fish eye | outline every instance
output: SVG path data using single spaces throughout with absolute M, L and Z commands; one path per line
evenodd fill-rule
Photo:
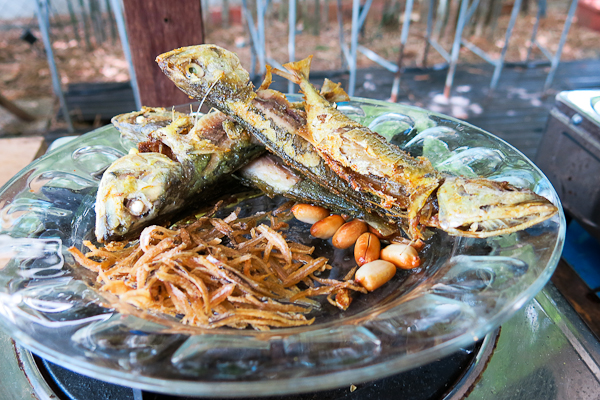
M 186 75 L 190 78 L 200 78 L 204 76 L 204 71 L 198 64 L 194 63 L 191 63 L 186 66 Z
M 138 199 L 129 199 L 125 201 L 125 206 L 133 216 L 139 217 L 146 213 L 149 210 L 142 200 Z

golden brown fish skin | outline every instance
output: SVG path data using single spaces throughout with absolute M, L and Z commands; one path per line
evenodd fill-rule
M 232 140 L 223 126 L 229 119 L 221 113 L 215 112 L 201 117 L 193 125 L 194 117 L 183 115 L 167 126 L 153 131 L 146 139 L 157 140 L 169 147 L 172 153 L 172 159 L 161 153 L 134 153 L 117 160 L 104 174 L 99 186 L 96 204 L 96 236 L 98 241 L 103 242 L 121 239 L 159 216 L 175 211 L 190 203 L 206 188 L 214 184 L 224 176 L 228 175 L 262 153 L 265 149 L 253 140 L 250 135 L 237 132 L 237 140 Z
M 185 92 L 196 99 L 205 98 L 211 104 L 240 122 L 273 152 L 311 179 L 327 187 L 332 182 L 338 182 L 335 177 L 327 175 L 326 183 L 316 171 L 335 171 L 354 187 L 368 192 L 360 192 L 360 200 L 355 204 L 375 208 L 383 215 L 394 215 L 409 219 L 409 234 L 415 238 L 421 236 L 419 225 L 438 227 L 453 235 L 483 237 L 513 232 L 555 215 L 558 209 L 546 199 L 530 191 L 500 185 L 495 188 L 494 195 L 475 200 L 464 188 L 477 186 L 478 180 L 447 180 L 434 169 L 428 160 L 421 158 L 415 159 L 398 149 L 390 146 L 383 138 L 345 117 L 308 85 L 304 87 L 309 124 L 308 128 L 285 129 L 266 117 L 259 101 L 254 100 L 265 95 L 280 96 L 264 88 L 256 94 L 252 92 L 252 86 L 248 79 L 248 73 L 241 68 L 238 58 L 233 53 L 214 45 L 200 45 L 175 50 L 157 57 L 160 68 Z M 318 150 L 331 169 L 322 161 L 312 166 L 304 160 L 302 165 L 296 161 L 297 155 L 288 150 L 307 149 L 317 151 L 310 144 L 295 140 L 291 135 L 302 136 L 321 146 Z M 527 203 L 503 206 L 502 196 L 517 189 L 531 197 Z M 484 209 L 505 209 L 502 219 L 484 215 L 479 219 L 489 218 L 475 226 L 476 205 Z M 279 73 L 301 84 L 303 80 L 295 71 L 308 68 L 296 64 L 294 74 Z M 438 187 L 449 196 L 433 197 Z M 354 202 L 358 199 L 345 191 L 344 196 Z M 191 65 L 195 76 L 186 76 Z M 344 188 L 336 183 L 333 187 Z
M 112 118 L 111 121 L 121 134 L 121 136 L 137 143 L 145 141 L 149 134 L 160 128 L 166 127 L 174 120 L 187 114 L 185 114 L 159 107 L 147 107 L 143 106 L 141 110 L 118 115 Z
M 215 45 L 200 45 L 177 49 L 157 57 L 157 62 L 165 74 L 182 90 L 190 96 L 199 100 L 204 100 L 212 106 L 234 118 L 247 129 L 272 152 L 281 157 L 284 162 L 332 192 L 342 196 L 354 204 L 396 220 L 404 216 L 403 210 L 396 207 L 380 208 L 381 199 L 356 190 L 339 177 L 324 161 L 315 150 L 312 145 L 302 138 L 305 134 L 306 121 L 304 112 L 293 107 L 282 93 L 269 89 L 270 73 L 268 73 L 261 88 L 255 93 L 247 72 L 242 68 L 236 55 Z M 340 96 L 339 89 L 333 89 L 335 95 Z
M 559 210 L 545 198 L 528 189 L 517 188 L 505 182 L 497 182 L 482 178 L 470 179 L 459 177 L 448 177 L 437 191 L 437 198 L 439 205 L 439 228 L 453 235 L 481 238 L 511 233 L 527 228 L 543 221 L 555 215 Z
M 347 117 L 321 95 L 308 80 L 311 57 L 301 61 L 283 65 L 291 73 L 274 72 L 282 75 L 298 84 L 305 96 L 308 128 L 307 139 L 332 168 L 355 186 L 357 190 L 366 191 L 385 199 L 380 206 L 388 208 L 395 204 L 407 209 L 407 218 L 413 222 L 419 219 L 419 212 L 425 205 L 431 194 L 442 182 L 443 178 L 425 158 L 415 159 L 381 136 Z M 353 172 L 361 177 L 373 177 L 373 179 L 352 178 Z M 411 234 L 418 237 L 419 233 L 413 228 Z M 375 181 L 379 183 L 374 185 L 369 181 Z

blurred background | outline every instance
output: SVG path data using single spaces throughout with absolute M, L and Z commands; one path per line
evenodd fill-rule
M 512 17 L 515 0 L 479 0 L 459 36 L 482 51 L 493 62 L 503 57 L 503 70 L 497 81 L 495 93 L 488 91 L 494 67 L 464 45 L 456 55 L 457 67 L 450 97 L 440 97 L 447 82 L 449 60 L 427 43 L 428 13 L 432 8 L 431 39 L 450 55 L 457 35 L 461 1 L 457 0 L 414 0 L 407 11 L 407 2 L 399 0 L 357 1 L 365 21 L 358 32 L 357 42 L 355 95 L 390 100 L 394 73 L 389 69 L 397 65 L 402 40 L 403 54 L 400 67 L 402 76 L 394 99 L 469 120 L 503 137 L 502 127 L 487 126 L 480 116 L 488 110 L 497 109 L 506 98 L 522 100 L 528 107 L 549 108 L 552 103 L 551 94 L 570 86 L 600 85 L 598 80 L 566 85 L 563 73 L 573 78 L 600 58 L 600 14 L 592 15 L 589 10 L 595 3 L 580 1 L 560 50 L 561 40 L 573 2 L 566 0 L 519 0 L 518 15 Z M 120 9 L 115 13 L 113 0 L 70 0 L 26 1 L 0 0 L 0 93 L 6 100 L 37 116 L 34 122 L 24 121 L 0 107 L 0 136 L 44 134 L 49 137 L 58 136 L 69 130 L 61 110 L 57 89 L 63 92 L 74 132 L 80 133 L 107 123 L 113 115 L 137 108 L 130 83 L 130 70 L 119 34 L 118 19 L 124 17 Z M 253 34 L 260 40 L 260 31 L 264 32 L 264 57 L 272 63 L 285 63 L 290 57 L 290 2 L 254 0 L 201 0 L 203 26 L 187 26 L 186 30 L 203 30 L 204 42 L 217 44 L 236 52 L 246 68 L 258 76 L 262 70 L 260 45 L 253 44 Z M 348 85 L 350 66 L 341 45 L 352 46 L 353 0 L 298 0 L 295 4 L 294 59 L 300 59 L 313 54 L 313 76 L 322 79 L 323 73 Z M 52 75 L 37 14 L 38 7 L 47 8 L 46 21 L 59 87 L 53 90 Z M 551 65 L 551 58 L 560 52 L 557 73 L 548 87 L 544 87 Z M 529 143 L 513 143 L 531 157 L 535 157 L 536 141 Z M 373 57 L 388 61 L 388 69 L 373 61 Z M 514 24 L 507 47 L 505 41 L 512 20 Z M 152 41 L 153 29 L 149 25 L 147 34 Z

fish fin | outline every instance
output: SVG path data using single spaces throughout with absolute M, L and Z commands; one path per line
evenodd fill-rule
M 341 87 L 341 83 L 335 83 L 327 78 L 325 78 L 323 85 L 320 91 L 321 96 L 322 96 L 331 103 L 335 102 L 339 102 L 350 101 L 350 98 L 343 88 Z
M 296 134 L 306 140 L 310 143 L 314 143 L 314 139 L 311 134 L 309 130 L 305 126 L 295 132 L 297 133 Z
M 289 72 L 280 70 L 275 68 L 273 68 L 271 72 L 275 74 L 291 81 L 294 83 L 299 84 L 300 80 L 297 76 Z
M 283 64 L 283 67 L 287 69 L 288 72 L 279 70 L 274 68 L 272 72 L 291 81 L 296 84 L 300 84 L 303 80 L 308 81 L 309 77 L 312 55 L 300 61 Z
M 273 80 L 272 79 L 272 68 L 270 65 L 266 65 L 266 71 L 264 79 L 258 90 L 265 90 L 269 88 Z

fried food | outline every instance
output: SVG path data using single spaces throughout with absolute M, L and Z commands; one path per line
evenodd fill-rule
M 272 153 L 278 156 L 288 165 L 309 179 L 368 212 L 377 213 L 389 220 L 396 221 L 405 215 L 404 211 L 393 205 L 387 208 L 381 207 L 383 200 L 367 192 L 357 191 L 328 166 L 311 144 L 302 137 L 307 128 L 306 113 L 289 103 L 284 94 L 268 88 L 271 81 L 270 66 L 267 70 L 265 81 L 255 93 L 248 72 L 244 70 L 235 54 L 214 45 L 202 45 L 177 49 L 157 57 L 157 62 L 165 74 L 182 90 L 193 98 L 205 101 L 237 121 Z M 332 94 L 330 98 L 340 98 L 340 88 L 329 83 L 326 92 Z
M 335 194 L 315 183 L 298 172 L 286 166 L 280 158 L 271 154 L 267 154 L 260 157 L 239 169 L 236 174 L 244 184 L 260 189 L 269 196 L 281 195 L 296 201 L 320 205 L 338 213 L 348 214 L 356 218 L 361 218 L 378 230 L 387 234 L 391 234 L 397 231 L 396 227 L 387 223 L 379 215 L 371 213 L 340 196 Z M 160 108 L 143 107 L 141 111 L 119 115 L 113 118 L 116 127 L 123 136 L 137 143 L 139 151 L 143 153 L 152 152 L 162 152 L 172 154 L 170 148 L 162 138 L 154 139 L 161 126 L 172 122 L 164 109 Z M 346 93 L 337 85 L 326 79 L 322 93 L 330 99 L 344 101 L 348 99 Z M 221 131 L 220 136 L 225 135 L 225 128 L 215 116 L 214 126 L 210 129 L 216 132 Z M 227 120 L 228 136 L 232 137 L 231 131 L 244 131 L 239 125 Z M 153 185 L 168 185 L 178 178 L 174 176 L 168 179 L 154 180 Z M 171 116 L 193 120 L 187 114 L 176 113 Z M 160 191 L 157 187 L 154 191 L 167 193 L 168 189 Z M 126 162 L 124 160 L 115 162 L 116 165 Z M 178 174 L 174 167 L 170 172 Z M 137 133 L 144 131 L 145 136 Z M 141 186 L 136 191 L 143 190 Z M 203 121 L 204 125 L 209 125 Z M 156 129 L 152 130 L 153 125 Z
M 144 138 L 140 135 L 132 135 L 142 153 L 135 152 L 116 161 L 105 172 L 99 185 L 96 204 L 96 225 L 95 232 L 97 240 L 101 242 L 120 239 L 144 226 L 159 216 L 180 209 L 192 201 L 200 192 L 262 153 L 264 149 L 246 133 L 237 127 L 223 128 L 230 122 L 223 113 L 213 112 L 201 117 L 196 121 L 189 115 L 181 114 L 166 126 L 152 131 Z M 162 121 L 169 121 L 165 116 Z
M 271 151 L 279 155 L 292 167 L 300 170 L 325 187 L 330 187 L 365 209 L 371 208 L 386 216 L 403 217 L 410 237 L 416 239 L 424 237 L 423 227 L 436 227 L 452 235 L 482 238 L 521 230 L 552 217 L 559 210 L 550 201 L 528 189 L 517 188 L 504 182 L 498 183 L 483 178 L 471 179 L 449 176 L 436 171 L 428 160 L 422 157 L 414 158 L 380 136 L 342 114 L 308 82 L 310 58 L 285 65 L 289 72 L 276 71 L 300 86 L 305 96 L 306 121 L 299 126 L 293 110 L 282 100 L 276 100 L 277 108 L 266 100 L 284 98 L 283 94 L 267 89 L 270 76 L 258 92 L 254 93 L 246 71 L 242 68 L 236 55 L 215 45 L 200 45 L 177 49 L 157 57 L 157 62 L 165 74 L 181 89 L 192 97 L 204 98 L 215 107 L 238 120 Z M 336 178 L 330 178 L 332 170 Z
M 312 256 L 314 248 L 286 240 L 281 230 L 287 227 L 286 219 L 290 212 L 281 208 L 271 213 L 264 213 L 239 219 L 239 208 L 224 218 L 215 218 L 216 207 L 212 212 L 168 229 L 160 226 L 150 226 L 144 229 L 137 242 L 112 242 L 101 249 L 86 241 L 89 252 L 84 254 L 72 246 L 69 250 L 80 264 L 98 274 L 97 280 L 100 290 L 115 294 L 120 300 L 142 309 L 179 317 L 183 323 L 206 328 L 230 327 L 240 329 L 248 327 L 264 330 L 274 327 L 286 327 L 308 325 L 314 322 L 314 318 L 306 318 L 305 314 L 321 305 L 309 297 L 326 294 L 330 303 L 343 308 L 349 305 L 348 294 L 353 291 L 366 292 L 364 288 L 349 278 L 345 280 L 322 279 L 315 275 L 331 267 L 326 258 Z M 348 299 L 343 307 L 335 299 L 339 295 Z

